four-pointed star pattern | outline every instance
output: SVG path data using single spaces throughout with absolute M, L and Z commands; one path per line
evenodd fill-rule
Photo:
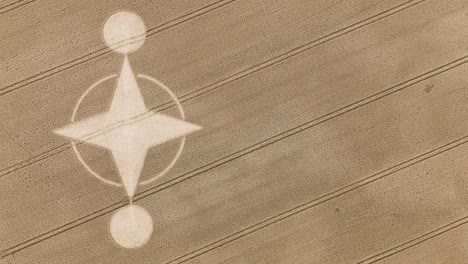
M 117 84 L 109 111 L 78 122 L 72 123 L 53 132 L 77 141 L 89 143 L 109 149 L 112 154 L 124 186 L 129 197 L 133 197 L 135 192 L 148 150 L 152 147 L 183 136 L 201 129 L 201 127 L 182 120 L 148 110 L 146 106 L 127 57 L 125 59 Z

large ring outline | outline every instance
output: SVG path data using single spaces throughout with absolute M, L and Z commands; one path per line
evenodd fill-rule
M 105 178 L 98 173 L 93 170 L 86 162 L 83 158 L 77 147 L 77 142 L 72 140 L 72 148 L 76 156 L 79 161 L 88 171 L 92 175 L 103 182 L 107 184 L 112 185 L 118 187 L 122 187 L 122 184 Z M 183 151 L 185 144 L 186 138 L 187 137 L 183 136 L 180 143 L 176 154 L 170 163 L 160 172 L 157 175 L 139 183 L 139 185 L 145 185 L 153 182 L 167 173 L 175 164 L 180 157 Z M 143 74 L 138 74 L 137 77 L 147 80 L 154 83 L 161 88 L 163 88 L 170 96 L 175 103 L 179 111 L 182 120 L 185 120 L 185 114 L 179 100 L 173 92 L 166 86 L 158 80 L 150 76 Z M 81 104 L 88 94 L 97 87 L 97 86 L 106 81 L 118 76 L 114 74 L 103 78 L 95 83 L 91 86 L 82 94 L 74 108 L 71 118 L 71 122 L 74 124 L 78 110 Z

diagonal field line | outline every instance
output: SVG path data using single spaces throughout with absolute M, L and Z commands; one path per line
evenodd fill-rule
M 0 96 L 4 95 L 51 76 L 82 64 L 94 59 L 101 57 L 112 52 L 106 46 L 95 51 L 82 56 L 44 71 L 40 72 L 20 81 L 10 84 L 0 89 Z M 237 1 L 238 0 L 220 0 L 190 12 L 147 30 L 147 36 L 149 37 L 163 31 L 183 23 L 187 21 Z M 29 2 L 36 1 L 37 0 L 33 0 Z
M 265 61 L 227 77 L 178 98 L 181 103 L 197 98 L 202 95 L 215 90 L 223 86 L 235 81 L 272 66 L 311 49 L 350 33 L 404 10 L 423 2 L 427 0 L 411 0 L 365 19 L 351 25 L 343 28 L 294 48 L 270 60 Z M 0 170 L 0 178 L 4 176 L 12 173 L 27 166 L 31 165 L 58 154 L 64 152 L 72 147 L 69 143 L 64 143 L 64 144 L 57 146 L 31 158 L 12 165 Z M 165 110 L 176 105 L 171 100 L 149 110 L 158 112 Z
M 24 1 L 25 0 L 16 0 L 18 1 L 13 1 L 9 3 L 3 4 L 5 5 L 0 6 L 0 11 L 7 8 L 8 7 L 18 4 Z
M 468 135 L 463 137 L 442 146 L 417 156 L 384 170 L 346 186 L 308 202 L 288 210 L 269 218 L 248 227 L 207 245 L 166 263 L 182 263 L 197 257 L 248 235 L 293 216 L 312 208 L 323 203 L 331 200 L 370 184 L 419 163 L 439 155 L 464 144 L 468 143 Z
M 19 3 L 23 1 L 24 0 L 18 0 L 16 1 L 15 1 L 5 4 L 1 6 L 0 5 L 0 10 L 4 9 L 8 7 Z
M 265 147 L 325 122 L 379 100 L 385 97 L 405 89 L 423 81 L 443 73 L 460 66 L 468 62 L 468 55 L 444 65 L 443 65 L 432 70 L 370 96 L 362 99 L 354 103 L 327 114 L 269 138 L 240 151 L 236 152 L 217 160 L 156 186 L 141 192 L 135 196 L 135 201 L 140 200 L 187 180 L 234 160 Z M 17 252 L 60 234 L 105 215 L 113 211 L 126 205 L 126 203 L 122 201 L 100 209 L 86 216 L 77 219 L 62 226 L 46 232 L 7 249 L 2 252 L 2 258 Z M 437 151 L 443 148 L 449 147 L 456 143 L 451 143 L 432 151 Z M 375 178 L 373 181 L 377 180 L 376 176 L 370 176 Z M 467 140 L 465 137 L 459 140 Z M 356 185 L 361 187 L 362 183 Z
M 28 0 L 30 1 L 22 0 L 18 0 L 20 1 L 15 1 L 4 5 L 0 7 L 0 15 L 4 14 L 6 13 L 17 9 L 33 2 L 38 1 L 36 0 Z
M 425 242 L 433 238 L 455 229 L 464 225 L 468 223 L 468 216 L 466 216 L 441 227 L 440 227 L 420 236 L 403 243 L 397 246 L 370 257 L 360 261 L 356 264 L 364 264 L 375 263 L 389 257 L 394 255 Z

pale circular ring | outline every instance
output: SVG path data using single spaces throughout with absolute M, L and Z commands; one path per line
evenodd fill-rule
M 86 162 L 82 157 L 78 149 L 75 141 L 71 141 L 72 148 L 77 158 L 82 165 L 95 177 L 105 183 L 113 186 L 122 187 L 122 184 L 108 179 L 106 179 L 92 169 Z M 178 150 L 175 156 L 166 168 L 155 176 L 147 180 L 138 183 L 142 185 L 148 184 L 167 173 L 175 164 L 181 155 L 185 144 L 186 137 L 184 136 L 181 140 Z M 156 84 L 167 92 L 175 102 L 180 113 L 182 120 L 185 120 L 185 114 L 181 105 L 179 101 L 173 92 L 161 82 L 154 78 L 143 74 L 138 74 L 137 77 L 145 79 L 150 81 Z M 82 102 L 89 93 L 100 84 L 110 79 L 117 77 L 118 75 L 114 74 L 103 78 L 95 83 L 85 91 L 79 99 L 72 113 L 71 122 L 74 123 L 79 108 Z
M 150 76 L 148 76 L 144 74 L 138 74 L 137 77 L 145 79 L 151 81 L 161 87 L 171 96 L 173 100 L 176 104 L 180 114 L 182 120 L 185 120 L 185 114 L 183 109 L 178 99 L 174 93 L 166 86 L 163 83 L 156 79 Z M 181 141 L 179 148 L 175 156 L 169 165 L 162 171 L 157 175 L 147 180 L 140 182 L 139 184 L 143 185 L 148 184 L 154 181 L 168 172 L 174 165 L 180 157 L 184 148 L 186 137 L 184 136 Z
M 92 169 L 86 162 L 82 157 L 80 152 L 79 152 L 75 141 L 72 141 L 72 147 L 77 158 L 82 165 L 94 176 L 103 182 L 112 185 L 119 187 L 123 186 L 122 185 L 121 183 L 118 183 L 111 180 L 106 179 Z M 113 75 L 107 76 L 93 84 L 92 86 L 87 89 L 79 99 L 74 109 L 72 114 L 71 121 L 73 124 L 75 121 L 76 115 L 80 106 L 82 102 L 89 93 L 96 87 L 103 82 L 116 77 L 118 75 L 114 74 Z

